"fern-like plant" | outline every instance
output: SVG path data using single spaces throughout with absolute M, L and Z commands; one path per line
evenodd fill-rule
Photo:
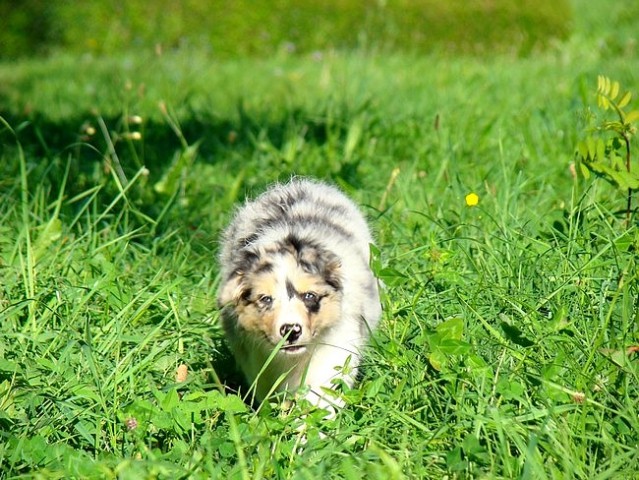
M 613 81 L 608 77 L 599 74 L 596 95 L 598 107 L 605 112 L 614 112 L 614 119 L 605 119 L 591 130 L 589 135 L 577 144 L 576 163 L 584 178 L 589 179 L 592 173 L 614 185 L 627 194 L 626 217 L 626 226 L 630 224 L 633 191 L 639 190 L 639 174 L 631 169 L 631 141 L 637 130 L 635 125 L 639 119 L 639 110 L 628 110 L 632 97 L 630 90 L 623 93 L 619 81 Z

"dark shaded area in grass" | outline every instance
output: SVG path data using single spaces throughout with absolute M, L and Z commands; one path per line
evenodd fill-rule
M 320 115 L 312 116 L 300 109 L 292 110 L 283 117 L 274 120 L 268 112 L 247 113 L 240 104 L 236 118 L 227 119 L 195 113 L 180 123 L 180 134 L 192 144 L 197 144 L 197 154 L 191 164 L 180 165 L 180 157 L 185 154 L 184 145 L 166 122 L 151 119 L 140 125 L 129 125 L 123 116 L 100 117 L 109 135 L 102 133 L 97 116 L 87 113 L 53 121 L 41 113 L 32 114 L 29 118 L 11 114 L 0 114 L 16 133 L 15 137 L 5 129 L 0 130 L 0 139 L 6 158 L 17 158 L 16 138 L 25 153 L 30 184 L 43 184 L 47 203 L 55 202 L 59 193 L 64 190 L 64 199 L 83 198 L 79 201 L 64 201 L 60 215 L 68 220 L 85 208 L 86 202 L 95 202 L 100 209 L 106 209 L 120 195 L 120 188 L 114 180 L 111 145 L 126 178 L 130 181 L 138 175 L 138 180 L 126 191 L 126 201 L 136 213 L 128 218 L 128 229 L 140 228 L 134 241 L 161 255 L 172 247 L 154 240 L 172 231 L 199 254 L 208 256 L 215 255 L 217 236 L 226 216 L 231 214 L 234 204 L 262 190 L 269 183 L 280 176 L 286 181 L 286 169 L 271 158 L 261 165 L 255 161 L 256 157 L 270 156 L 283 149 L 293 130 L 303 128 L 304 143 L 322 148 L 329 140 L 342 142 L 345 137 L 348 113 L 344 111 L 345 121 Z M 338 172 L 318 157 L 319 165 L 313 170 L 315 175 L 335 178 L 354 186 L 362 186 L 357 161 L 341 163 Z M 19 162 L 11 160 L 0 166 L 0 189 L 13 190 L 13 199 L 18 200 L 17 180 L 20 176 Z M 169 176 L 176 180 L 165 192 L 157 188 Z M 126 136 L 135 130 L 142 133 L 142 141 L 134 141 Z M 228 182 L 237 182 L 237 191 L 229 197 Z M 189 206 L 180 204 L 184 190 L 188 190 Z M 83 196 L 98 186 L 95 198 Z M 206 177 L 192 172 L 203 170 L 207 172 Z M 138 172 L 147 169 L 148 173 L 143 179 Z M 152 225 L 148 222 L 148 217 L 158 221 Z M 239 382 L 230 380 L 236 388 Z
M 185 138 L 198 143 L 198 150 L 202 157 L 214 162 L 220 152 L 230 150 L 254 149 L 259 137 L 263 135 L 274 148 L 282 148 L 292 125 L 303 125 L 305 139 L 316 146 L 326 142 L 329 134 L 343 136 L 346 129 L 337 122 L 329 122 L 317 115 L 312 117 L 302 109 L 291 109 L 284 118 L 274 121 L 268 113 L 249 113 L 239 104 L 237 119 L 226 119 L 195 112 L 180 123 L 180 131 Z M 92 157 L 99 152 L 104 152 L 107 146 L 105 139 L 98 130 L 97 117 L 89 112 L 61 120 L 52 121 L 40 112 L 26 117 L 0 111 L 0 116 L 17 131 L 20 143 L 34 156 L 55 157 L 70 151 L 82 153 L 88 157 Z M 144 139 L 144 162 L 148 168 L 165 166 L 170 161 L 171 153 L 182 148 L 179 138 L 174 134 L 166 123 L 152 119 L 146 120 L 140 128 L 133 125 L 126 127 L 127 120 L 121 116 L 101 117 L 111 133 L 118 134 L 127 129 L 131 131 L 143 130 Z M 6 144 L 11 144 L 11 138 L 5 131 L 5 136 L 0 138 Z M 91 135 L 87 134 L 87 126 L 97 130 Z M 98 151 L 90 153 L 91 147 Z

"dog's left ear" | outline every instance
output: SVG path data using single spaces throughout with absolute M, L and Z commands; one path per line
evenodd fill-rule
M 336 290 L 342 290 L 342 263 L 338 257 L 334 256 L 322 265 L 322 276 L 325 282 Z
M 324 280 L 328 284 L 336 290 L 340 290 L 342 285 L 341 259 L 333 253 L 327 250 L 322 250 L 311 247 L 307 247 L 300 250 L 298 254 L 298 261 L 304 270 L 310 273 L 320 275 Z
M 226 281 L 219 291 L 218 298 L 218 306 L 221 308 L 232 303 L 237 305 L 243 293 L 244 287 L 244 274 L 240 271 L 235 271 Z
M 335 254 L 330 254 L 326 261 L 322 265 L 322 275 L 325 282 L 336 290 L 342 290 L 342 268 L 341 261 Z

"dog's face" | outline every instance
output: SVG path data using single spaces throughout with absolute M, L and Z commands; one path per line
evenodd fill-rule
M 250 336 L 255 343 L 263 345 L 270 350 L 283 341 L 280 354 L 293 355 L 305 353 L 313 342 L 320 341 L 323 334 L 340 320 L 342 301 L 341 283 L 339 279 L 339 261 L 333 256 L 328 256 L 308 247 L 302 250 L 281 247 L 276 249 L 264 249 L 248 257 L 246 268 L 237 271 L 221 289 L 220 302 L 227 310 L 226 321 L 234 324 L 225 326 L 229 334 Z

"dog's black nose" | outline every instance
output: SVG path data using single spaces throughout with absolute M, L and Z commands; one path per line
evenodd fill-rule
M 282 325 L 280 329 L 280 333 L 282 337 L 287 337 L 287 343 L 293 343 L 298 340 L 302 333 L 302 326 L 296 323 L 294 324 L 286 324 Z

